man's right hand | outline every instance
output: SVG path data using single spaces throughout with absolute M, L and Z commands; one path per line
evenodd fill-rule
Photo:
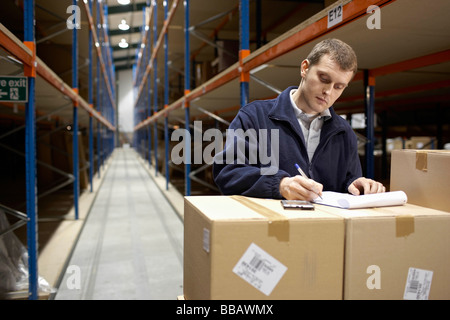
M 322 184 L 318 183 L 311 179 L 305 178 L 299 175 L 292 177 L 286 177 L 281 180 L 280 185 L 280 192 L 283 197 L 288 200 L 302 200 L 311 201 L 315 200 L 318 196 L 322 194 L 323 186 Z

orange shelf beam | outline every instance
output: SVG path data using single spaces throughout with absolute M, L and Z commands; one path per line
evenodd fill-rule
M 366 9 L 371 5 L 376 5 L 380 7 L 396 1 L 394 0 L 361 0 L 347 3 L 344 7 L 344 14 L 343 21 L 335 27 L 327 28 L 327 15 L 296 33 L 288 37 L 277 44 L 258 54 L 252 55 L 245 59 L 243 65 L 243 70 L 239 70 L 239 65 L 231 67 L 200 87 L 195 89 L 189 94 L 185 96 L 185 101 L 188 102 L 209 92 L 232 80 L 239 78 L 241 71 L 249 72 L 253 69 L 303 45 L 321 36 L 345 25 L 367 14 Z M 170 107 L 165 110 L 162 110 L 149 118 L 138 124 L 135 128 L 140 129 L 151 123 L 170 110 L 176 109 Z M 182 105 L 177 104 L 180 108 Z
M 13 56 L 28 66 L 31 66 L 32 62 L 32 51 L 28 48 L 18 39 L 5 27 L 0 23 L 0 45 Z
M 342 27 L 359 18 L 366 15 L 366 11 L 369 6 L 374 5 L 381 7 L 387 4 L 394 2 L 396 0 L 380 0 L 376 1 L 372 0 L 362 0 L 358 1 L 352 1 L 343 6 L 343 21 L 334 27 L 328 28 L 327 25 L 327 21 L 328 17 L 326 16 L 311 24 L 264 51 L 260 52 L 259 54 L 250 56 L 244 63 L 244 71 L 250 71 L 255 68 L 267 63 L 270 61 L 306 44 L 330 32 Z

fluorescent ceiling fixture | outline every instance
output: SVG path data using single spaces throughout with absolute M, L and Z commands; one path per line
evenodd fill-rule
M 24 65 L 23 64 L 20 60 L 19 60 L 12 56 L 7 56 L 8 59 L 18 64 Z
M 126 5 L 130 4 L 130 0 L 117 0 L 118 3 L 122 5 Z
M 120 24 L 118 26 L 120 30 L 124 30 L 124 31 L 129 29 L 130 27 L 126 22 L 126 20 L 124 19 L 122 19 Z
M 119 47 L 123 48 L 127 48 L 128 46 L 128 45 L 127 41 L 123 38 L 122 38 L 119 44 Z

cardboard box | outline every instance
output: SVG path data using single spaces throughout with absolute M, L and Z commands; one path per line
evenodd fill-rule
M 420 136 L 416 136 L 418 137 L 411 137 L 410 139 L 411 143 L 410 148 L 413 149 L 432 149 L 436 143 L 436 138 L 434 137 Z
M 386 147 L 388 153 L 392 152 L 392 150 L 404 149 L 405 144 L 402 138 L 400 137 L 396 137 L 398 138 L 391 139 L 387 139 L 386 142 L 387 146 Z
M 374 300 L 378 299 L 389 300 L 415 299 L 446 300 L 450 299 L 450 213 L 408 204 L 407 205 L 370 209 L 346 210 L 316 205 L 316 210 L 321 210 L 332 213 L 344 218 L 346 228 L 345 243 L 344 300 Z M 407 278 L 413 276 L 417 279 Z
M 344 219 L 336 215 L 317 210 L 312 211 L 284 210 L 278 200 L 257 199 L 253 198 L 220 196 L 185 197 L 184 228 L 184 293 L 186 300 L 211 299 L 237 300 L 290 299 L 342 299 L 344 234 Z
M 450 185 L 450 152 L 443 150 L 393 150 L 391 161 L 391 172 L 390 191 L 402 190 L 408 195 L 408 203 L 450 212 L 450 199 L 449 195 Z

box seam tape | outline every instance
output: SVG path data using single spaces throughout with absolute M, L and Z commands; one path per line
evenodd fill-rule
M 250 209 L 263 216 L 268 219 L 268 235 L 276 237 L 280 241 L 289 242 L 289 220 L 284 216 L 255 202 L 248 198 L 243 196 L 231 196 L 232 199 L 244 205 Z
M 416 169 L 425 172 L 427 172 L 427 152 L 418 150 L 416 153 Z
M 414 220 L 414 216 L 410 215 L 398 215 L 400 216 L 396 216 L 396 237 L 405 237 L 413 233 L 414 233 L 415 226 L 414 228 L 415 221 Z

